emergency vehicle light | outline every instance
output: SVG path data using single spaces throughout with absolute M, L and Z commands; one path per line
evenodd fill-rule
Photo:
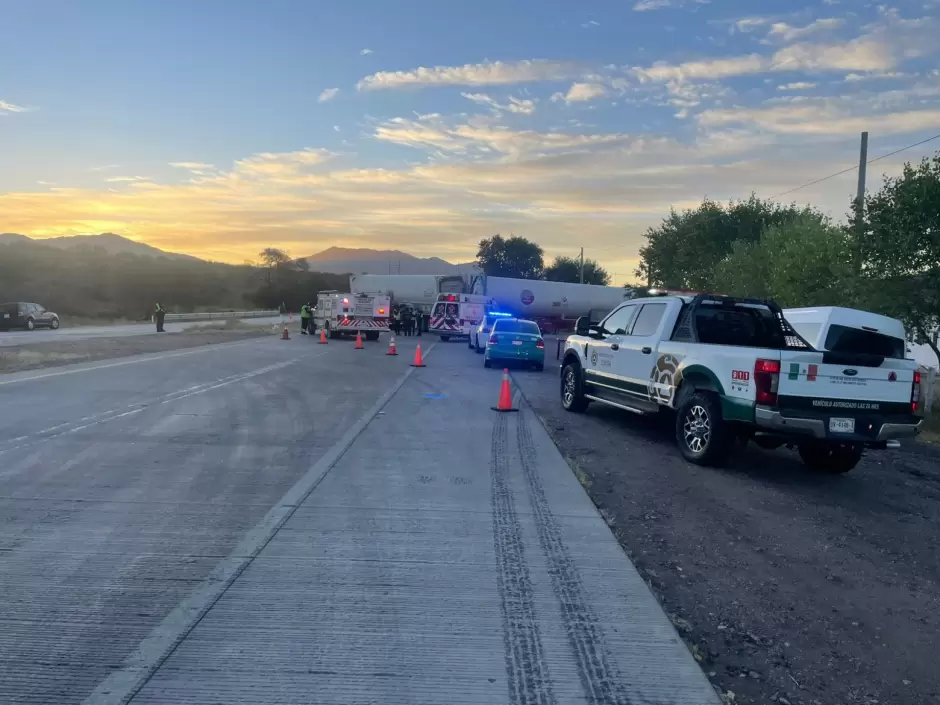
M 488 315 L 492 317 L 512 317 L 512 314 L 508 313 L 498 312 L 490 312 Z
M 379 308 L 378 312 L 380 315 L 384 315 L 386 312 L 384 308 Z
M 342 302 L 344 305 L 348 305 L 349 303 L 349 302 L 348 298 L 344 298 L 342 301 Z

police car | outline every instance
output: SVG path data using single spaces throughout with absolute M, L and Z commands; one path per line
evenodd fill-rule
M 582 412 L 592 403 L 604 404 L 640 414 L 674 411 L 676 442 L 685 459 L 700 465 L 719 464 L 728 458 L 735 438 L 755 440 L 761 447 L 774 448 L 785 443 L 795 445 L 807 466 L 834 473 L 847 472 L 857 465 L 865 448 L 885 448 L 889 440 L 916 435 L 920 425 L 920 375 L 914 362 L 878 349 L 876 353 L 853 350 L 817 350 L 792 328 L 774 301 L 705 294 L 676 294 L 659 291 L 660 295 L 626 301 L 595 326 L 586 318 L 578 319 L 577 332 L 566 340 L 561 372 L 561 403 L 567 411 Z

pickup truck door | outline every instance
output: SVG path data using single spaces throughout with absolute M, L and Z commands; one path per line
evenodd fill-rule
M 629 329 L 629 335 L 625 335 L 620 342 L 618 365 L 618 373 L 624 380 L 631 397 L 647 401 L 656 401 L 650 394 L 649 388 L 653 370 L 658 362 L 656 353 L 660 339 L 659 332 L 668 307 L 667 302 L 645 303 L 633 320 Z
M 614 310 L 600 325 L 600 334 L 587 342 L 586 359 L 586 379 L 589 383 L 597 385 L 609 392 L 625 393 L 627 388 L 626 380 L 622 376 L 622 357 L 621 345 L 639 307 L 635 305 L 627 305 Z

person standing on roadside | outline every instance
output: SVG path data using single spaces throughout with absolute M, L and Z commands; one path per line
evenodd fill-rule
M 156 325 L 156 332 L 165 332 L 164 327 L 164 323 L 166 311 L 158 301 L 155 306 L 154 317 Z
M 402 318 L 403 332 L 404 336 L 409 337 L 411 334 L 411 330 L 412 318 L 410 309 L 406 308 L 403 313 Z
M 300 313 L 301 323 L 301 335 L 307 335 L 307 330 L 309 325 L 311 313 L 310 308 L 308 303 L 304 303 L 301 307 Z

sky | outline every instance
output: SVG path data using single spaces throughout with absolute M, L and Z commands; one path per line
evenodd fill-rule
M 940 133 L 940 0 L 898 0 L 887 5 L 839 0 L 747 2 L 743 0 L 534 0 L 447 2 L 432 0 L 259 1 L 223 0 L 0 0 L 0 230 L 38 237 L 113 232 L 162 248 L 226 262 L 252 261 L 263 247 L 275 246 L 302 257 L 331 246 L 397 249 L 456 262 L 474 260 L 478 241 L 495 233 L 522 235 L 541 244 L 547 256 L 584 254 L 601 262 L 619 283 L 632 280 L 645 230 L 676 209 L 695 207 L 705 197 L 723 201 L 757 196 L 811 204 L 843 221 L 857 186 L 854 171 L 793 192 L 797 187 L 858 163 L 859 132 L 869 130 L 871 160 Z M 870 164 L 868 187 L 940 148 L 937 139 Z

